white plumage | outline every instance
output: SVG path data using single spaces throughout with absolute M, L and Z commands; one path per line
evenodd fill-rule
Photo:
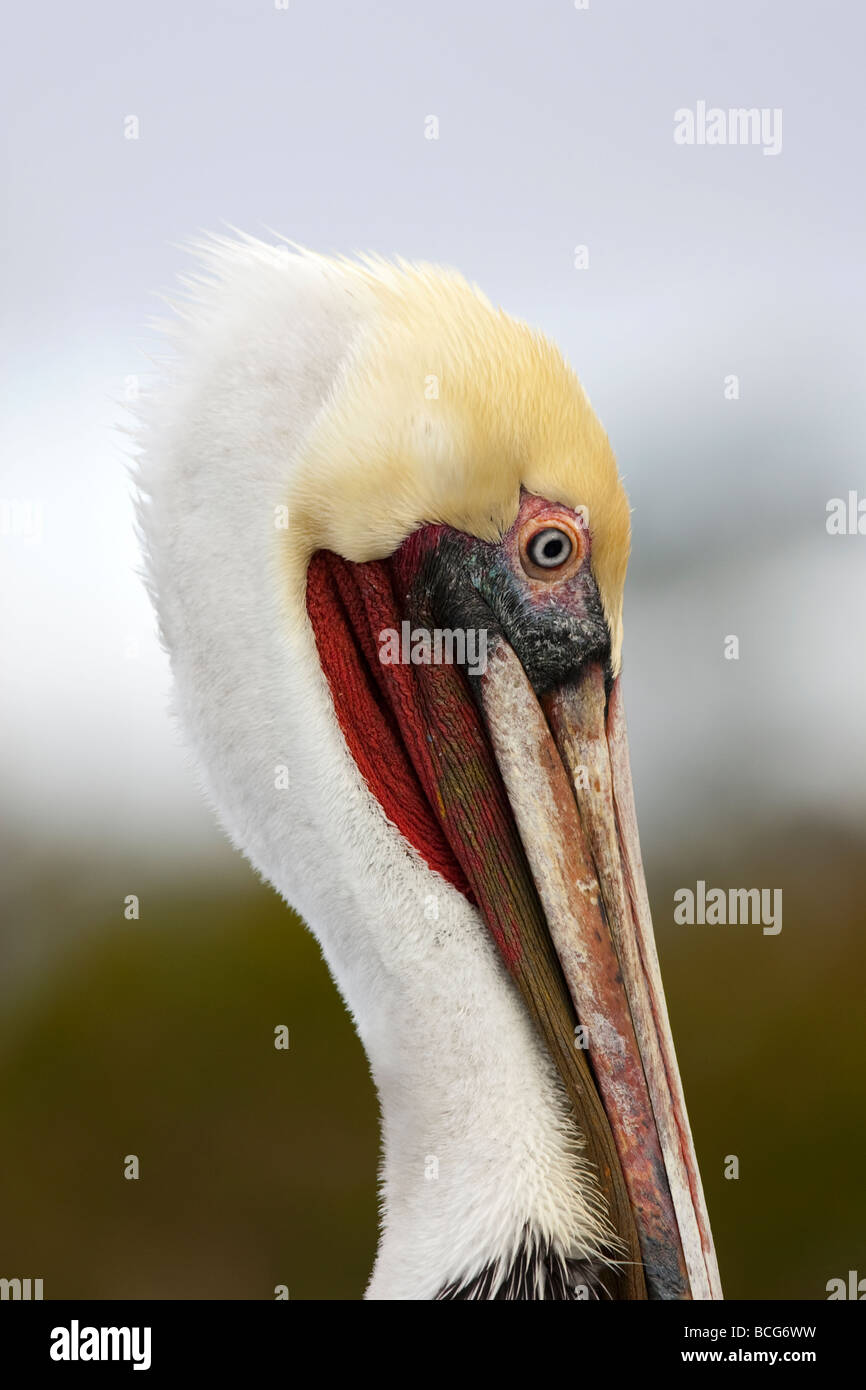
M 140 513 L 150 584 L 174 675 L 176 710 L 216 813 L 235 844 L 303 917 L 315 934 L 365 1047 L 379 1096 L 382 1120 L 382 1238 L 367 1297 L 423 1299 L 515 1254 L 527 1228 L 567 1258 L 598 1254 L 609 1236 L 594 1177 L 580 1161 L 580 1141 L 562 1085 L 477 911 L 423 862 L 386 817 L 362 780 L 342 739 L 309 625 L 302 620 L 287 579 L 281 518 L 304 460 L 304 447 L 351 373 L 377 305 L 356 275 L 339 263 L 246 241 L 209 247 L 209 276 L 181 308 L 176 364 L 142 411 Z M 278 789 L 280 766 L 289 767 L 289 790 Z M 330 494 L 322 503 L 338 509 L 342 500 Z

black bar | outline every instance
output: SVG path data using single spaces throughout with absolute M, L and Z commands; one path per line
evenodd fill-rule
M 562 1306 L 543 1315 L 512 1310 L 468 1315 L 467 1304 L 437 1304 L 425 1313 L 406 1303 L 351 1305 L 345 1303 L 169 1301 L 7 1301 L 0 1303 L 0 1365 L 48 1374 L 59 1382 L 69 1377 L 131 1376 L 133 1384 L 186 1374 L 223 1376 L 269 1366 L 301 1374 L 306 1382 L 317 1367 L 332 1372 L 342 1353 L 347 1365 L 374 1379 L 394 1368 L 401 1329 L 413 1337 L 414 1356 L 421 1352 L 427 1373 L 438 1355 L 444 1364 L 464 1361 L 465 1344 L 476 1332 L 480 1353 L 497 1356 L 490 1330 L 504 1336 L 518 1329 L 551 1340 L 535 1343 L 533 1379 L 538 1379 L 548 1346 L 560 1370 L 567 1369 L 577 1377 L 592 1364 L 598 1379 L 606 1360 L 618 1380 L 627 1368 L 664 1375 L 674 1366 L 759 1365 L 774 1369 L 792 1364 L 811 1366 L 823 1377 L 856 1363 L 863 1333 L 863 1313 L 849 1302 L 590 1303 Z M 110 1359 L 114 1351 L 128 1359 L 84 1360 L 93 1349 Z M 457 1331 L 461 1341 L 453 1344 L 449 1334 Z M 493 1315 L 493 1325 L 478 1320 Z

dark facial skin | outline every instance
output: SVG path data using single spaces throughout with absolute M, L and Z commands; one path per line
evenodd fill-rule
M 524 493 L 516 522 L 500 543 L 490 544 L 443 526 L 431 526 L 413 536 L 407 544 L 405 562 L 399 568 L 407 583 L 407 615 L 420 622 L 432 620 L 442 628 L 487 630 L 490 651 L 502 635 L 513 649 L 539 698 L 575 677 L 588 661 L 599 661 L 610 677 L 610 637 L 590 563 L 590 537 L 584 518 L 570 509 Z M 544 561 L 546 548 L 555 562 L 563 553 L 568 558 L 549 567 L 532 562 L 534 555 Z

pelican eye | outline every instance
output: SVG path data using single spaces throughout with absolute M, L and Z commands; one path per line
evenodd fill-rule
M 553 527 L 548 527 L 534 534 L 527 547 L 527 555 L 532 564 L 542 569 L 558 569 L 570 559 L 574 549 L 572 540 L 569 534 L 563 530 Z
M 581 523 L 563 514 L 563 510 L 550 508 L 548 514 L 528 519 L 519 532 L 518 549 L 520 563 L 526 575 L 537 581 L 558 584 L 571 577 L 580 568 L 589 547 L 581 531 Z

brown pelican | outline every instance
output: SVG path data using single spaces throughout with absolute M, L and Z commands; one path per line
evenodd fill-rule
M 630 511 L 608 440 L 577 379 L 552 343 L 495 307 L 457 274 L 422 265 L 326 258 L 286 246 L 217 238 L 200 248 L 205 264 L 180 307 L 174 364 L 141 418 L 140 511 L 151 588 L 174 674 L 175 704 L 209 796 L 229 836 L 315 932 L 367 1052 L 382 1111 L 382 1233 L 367 1298 L 717 1299 L 721 1288 L 663 995 L 639 851 L 621 691 L 622 603 L 630 536 Z

